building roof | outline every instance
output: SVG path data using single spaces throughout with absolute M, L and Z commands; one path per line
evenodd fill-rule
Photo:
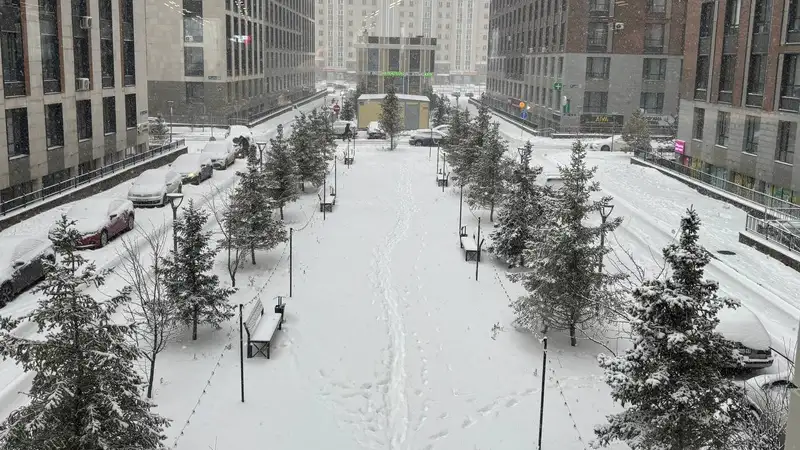
M 421 95 L 396 94 L 399 100 L 422 101 L 429 102 L 429 98 L 425 96 Z M 387 94 L 362 94 L 358 99 L 359 101 L 364 100 L 382 100 Z

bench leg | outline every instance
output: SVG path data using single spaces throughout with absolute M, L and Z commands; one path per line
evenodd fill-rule
M 281 313 L 281 317 L 278 326 L 278 330 L 282 330 L 282 324 L 284 320 L 284 315 L 285 314 Z
M 268 342 L 266 347 L 267 351 L 267 359 L 270 359 L 270 356 L 271 342 Z
M 252 347 L 250 342 L 248 339 L 247 346 L 247 358 L 252 358 Z

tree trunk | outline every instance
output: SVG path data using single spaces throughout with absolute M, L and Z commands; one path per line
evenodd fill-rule
M 252 244 L 250 245 L 251 257 L 251 261 L 254 266 L 256 264 L 255 255 L 255 248 L 254 244 Z
M 490 204 L 490 222 L 493 222 L 493 216 L 495 204 L 493 199 Z
M 199 308 L 198 304 L 193 306 L 192 315 L 192 340 L 197 340 L 197 331 L 199 316 Z
M 284 220 L 284 211 L 283 206 L 280 206 L 279 211 L 280 209 L 280 216 L 281 220 Z
M 157 352 L 153 349 L 150 359 L 150 364 L 148 380 L 147 398 L 150 399 L 152 398 L 153 385 L 154 381 L 154 376 Z
M 574 324 L 570 324 L 569 326 L 570 342 L 571 346 L 575 347 L 577 346 L 576 329 L 576 325 Z
M 392 134 L 390 134 L 390 150 L 394 150 L 394 135 Z

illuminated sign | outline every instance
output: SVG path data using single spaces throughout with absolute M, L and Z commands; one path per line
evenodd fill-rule
M 397 71 L 390 71 L 386 72 L 383 72 L 379 74 L 385 77 L 397 77 L 414 76 L 433 77 L 433 73 L 429 72 L 424 73 L 414 72 L 409 72 L 409 73 Z M 373 74 L 372 72 L 369 74 Z
M 234 42 L 241 43 L 247 45 L 251 43 L 252 41 L 252 36 L 248 35 L 234 35 L 230 40 Z

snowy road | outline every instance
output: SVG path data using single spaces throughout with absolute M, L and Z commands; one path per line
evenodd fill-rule
M 650 275 L 657 274 L 663 261 L 660 250 L 673 240 L 682 215 L 689 206 L 693 206 L 700 214 L 703 224 L 700 241 L 715 257 L 706 269 L 708 277 L 720 282 L 720 293 L 737 299 L 760 318 L 772 336 L 773 346 L 786 355 L 793 355 L 800 313 L 800 277 L 797 272 L 752 248 L 738 242 L 738 232 L 744 228 L 746 212 L 724 202 L 702 195 L 695 190 L 654 170 L 629 164 L 630 156 L 623 153 L 589 152 L 587 158 L 588 166 L 598 165 L 597 179 L 603 191 L 615 198 L 613 214 L 624 217 L 624 223 L 610 240 L 611 245 L 615 239 L 621 247 L 630 251 Z M 535 146 L 533 161 L 545 168 L 545 172 L 556 172 L 557 166 L 568 164 L 571 141 L 534 137 L 530 137 Z M 501 118 L 497 118 L 511 148 L 521 145 L 520 129 Z M 735 255 L 718 254 L 720 250 L 734 251 Z M 618 255 L 625 262 L 630 262 L 621 251 Z M 474 112 L 476 107 L 469 105 L 470 110 Z M 523 139 L 529 138 L 526 132 Z

